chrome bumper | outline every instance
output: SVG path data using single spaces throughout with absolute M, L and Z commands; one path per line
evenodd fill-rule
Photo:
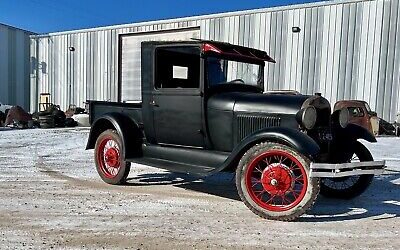
M 367 161 L 369 162 L 364 162 L 344 163 L 340 164 L 318 163 L 311 163 L 310 168 L 310 177 L 322 177 L 333 178 L 350 176 L 367 174 L 371 174 L 378 175 L 383 173 L 385 168 L 385 161 Z

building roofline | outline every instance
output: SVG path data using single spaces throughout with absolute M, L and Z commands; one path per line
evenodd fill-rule
M 195 21 L 204 19 L 226 17 L 241 15 L 261 13 L 267 12 L 271 12 L 296 9 L 305 8 L 310 8 L 342 4 L 355 3 L 359 2 L 372 1 L 377 1 L 375 0 L 326 0 L 328 1 L 306 3 L 302 4 L 297 4 L 285 6 L 281 6 L 264 8 L 236 11 L 213 14 L 211 14 L 183 17 L 167 19 L 148 21 L 133 23 L 122 24 L 106 26 L 91 28 L 74 30 L 55 32 L 43 34 L 33 35 L 32 38 L 38 38 L 52 36 L 72 34 L 100 31 L 115 29 L 129 28 L 148 25 L 155 25 L 170 22 Z
M 23 32 L 28 33 L 31 35 L 37 35 L 37 33 L 30 31 L 20 28 L 9 25 L 8 24 L 0 23 L 0 26 L 4 26 L 11 29 L 23 31 Z

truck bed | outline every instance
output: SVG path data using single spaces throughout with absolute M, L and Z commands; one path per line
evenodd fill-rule
M 95 101 L 88 101 L 89 105 L 89 109 L 90 123 L 91 124 L 104 114 L 111 113 L 122 113 L 126 114 L 137 122 L 141 125 L 143 124 L 142 115 L 142 103 L 125 103 L 117 102 Z

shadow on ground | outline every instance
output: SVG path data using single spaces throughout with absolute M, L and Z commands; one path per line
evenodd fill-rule
M 135 186 L 158 185 L 171 185 L 189 190 L 205 193 L 221 197 L 240 201 L 240 198 L 237 193 L 235 184 L 234 179 L 234 174 L 228 173 L 221 173 L 210 176 L 209 177 L 201 178 L 192 175 L 176 173 L 167 172 L 163 173 L 142 174 L 132 178 L 128 178 L 128 182 L 127 185 Z
M 398 217 L 400 217 L 400 174 L 391 174 L 389 175 L 383 175 L 375 178 L 372 184 L 365 193 L 358 197 L 350 200 L 329 199 L 322 196 L 319 197 L 313 209 L 309 212 L 309 216 L 301 218 L 301 221 L 316 222 L 354 220 L 375 217 L 374 220 L 383 220 Z
M 400 217 L 400 174 L 383 175 L 376 178 L 368 190 L 363 194 L 355 199 L 349 200 L 328 199 L 320 195 L 311 211 L 309 211 L 307 215 L 300 218 L 300 221 L 307 222 L 315 222 L 338 221 L 354 220 L 375 217 L 374 220 L 382 220 L 396 217 Z M 161 173 L 142 174 L 128 179 L 127 185 L 132 186 L 161 185 L 171 185 L 189 190 L 205 193 L 234 200 L 240 201 L 235 185 L 234 174 L 228 173 L 221 173 L 208 177 L 202 179 L 191 175 L 167 172 Z

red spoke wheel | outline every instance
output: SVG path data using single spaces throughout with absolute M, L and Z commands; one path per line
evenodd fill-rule
M 248 150 L 242 158 L 239 164 L 236 174 L 236 182 L 239 194 L 244 203 L 255 213 L 264 218 L 289 221 L 297 218 L 306 212 L 313 204 L 319 192 L 319 179 L 309 177 L 309 160 L 289 147 L 274 143 L 261 143 Z
M 112 130 L 106 130 L 99 136 L 96 142 L 95 151 L 95 161 L 97 170 L 99 174 L 103 181 L 110 184 L 121 184 L 125 182 L 130 170 L 130 164 L 124 161 L 122 157 L 122 146 L 121 140 L 116 131 Z

